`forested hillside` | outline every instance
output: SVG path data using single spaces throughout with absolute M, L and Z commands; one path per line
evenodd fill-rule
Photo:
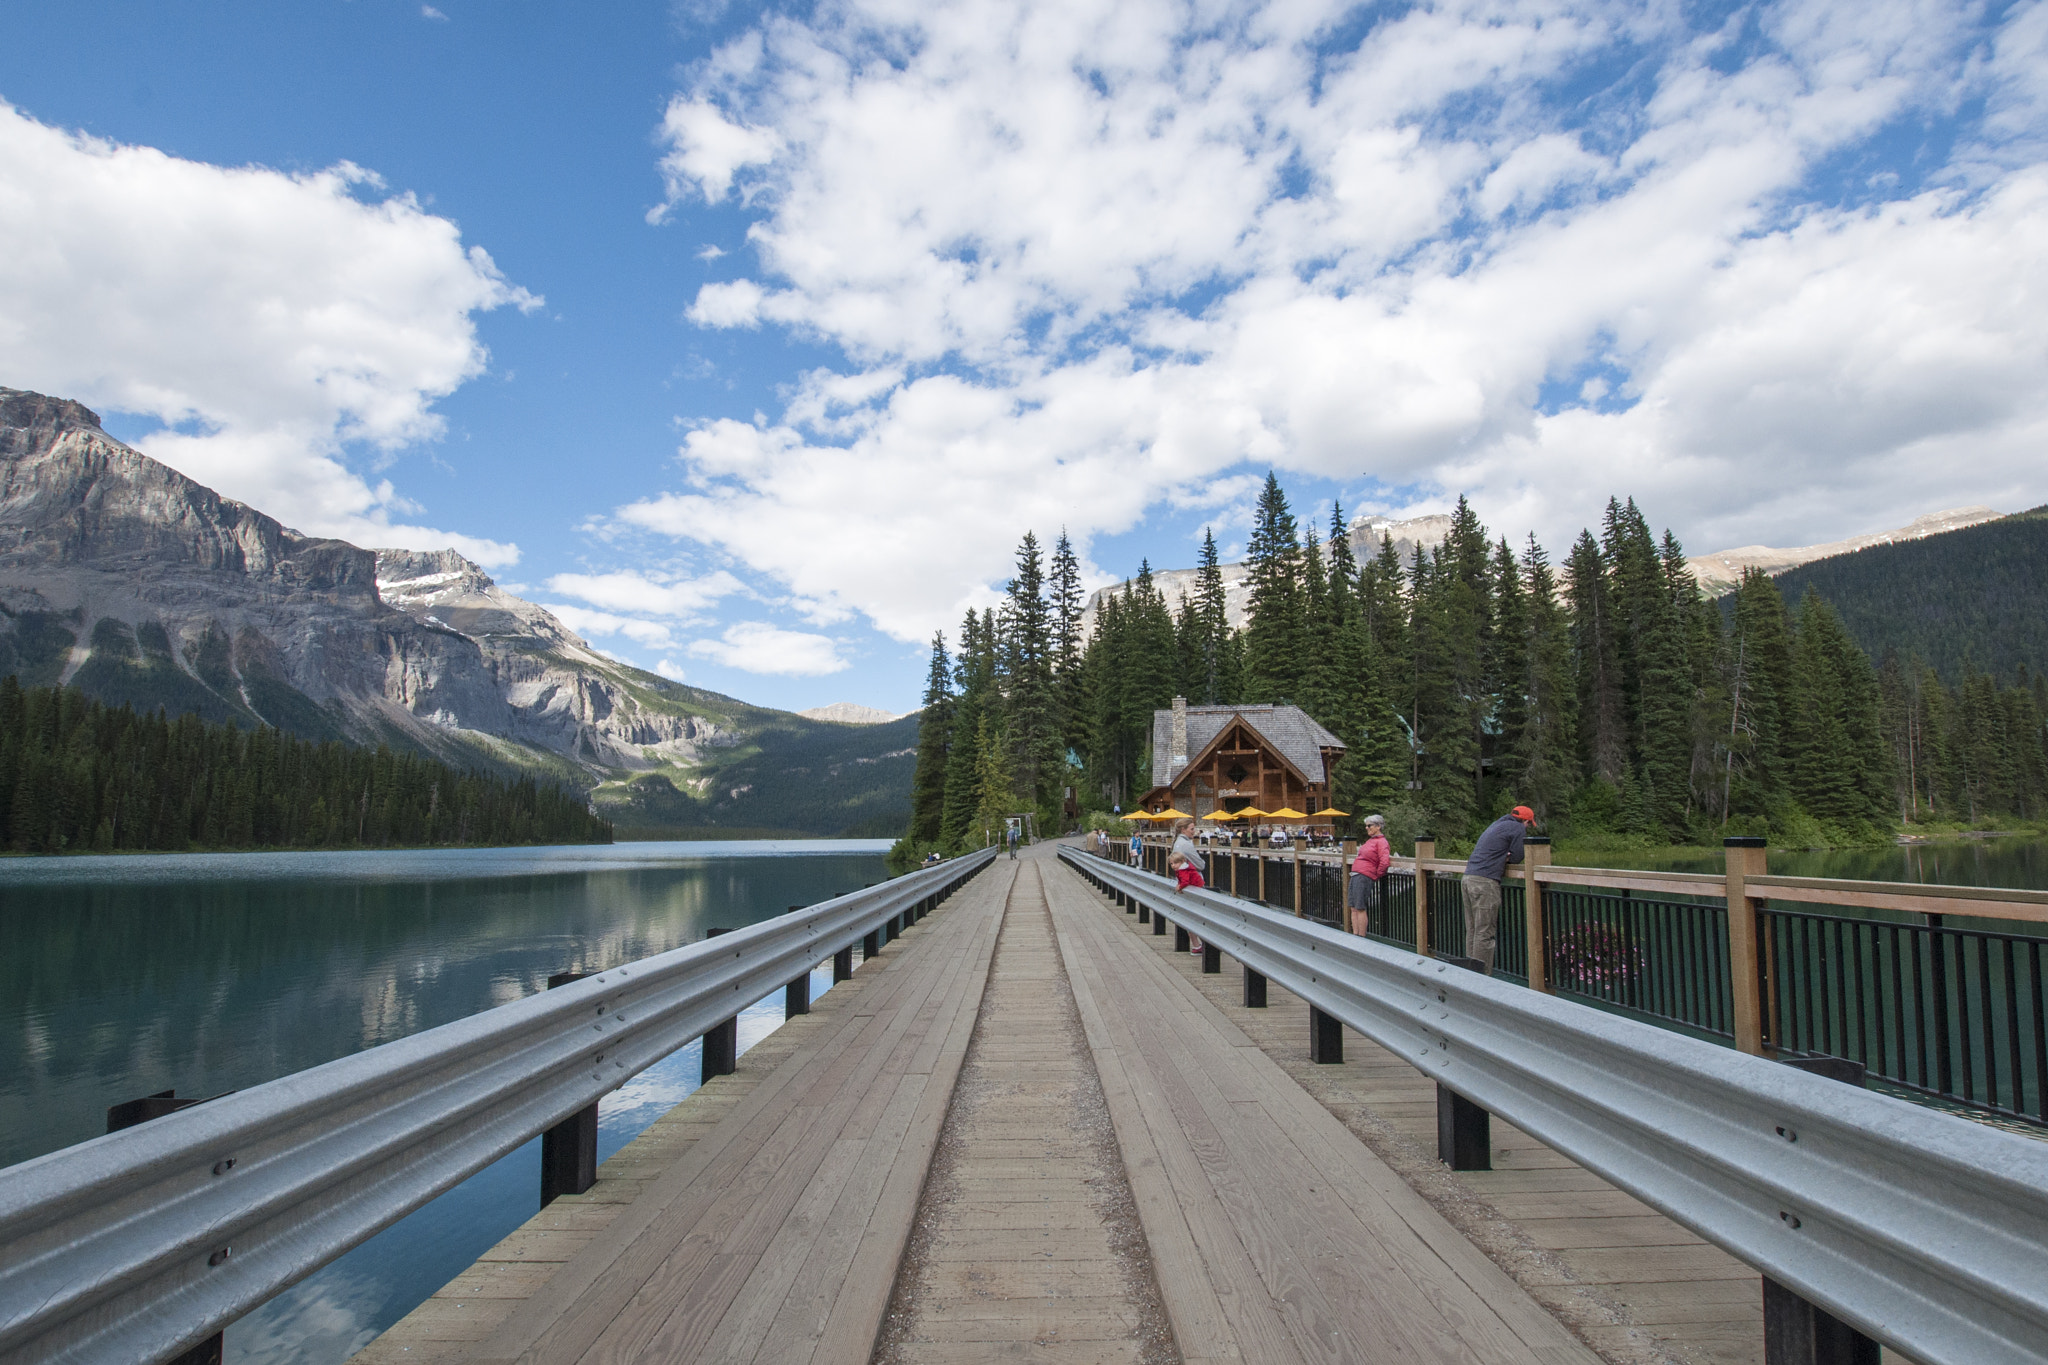
M 1924 659 L 1950 684 L 1959 683 L 1971 667 L 2010 680 L 2024 667 L 2032 675 L 2048 674 L 2048 507 L 1923 539 L 1883 545 L 1814 562 L 1778 576 L 1781 591 L 1792 601 L 1811 587 L 1834 606 L 1852 637 L 1875 659 L 1892 652 Z
M 1903 820 L 2039 819 L 2048 805 L 2048 699 L 2039 676 L 1969 674 L 1952 687 L 1903 654 L 1887 657 L 1882 673 L 1818 592 L 1789 603 L 1770 576 L 1748 572 L 1726 613 L 1704 598 L 1674 535 L 1656 535 L 1634 501 L 1609 500 L 1598 533 L 1583 531 L 1559 566 L 1531 536 L 1518 550 L 1483 526 L 1461 499 L 1445 541 L 1402 562 L 1389 541 L 1362 563 L 1353 556 L 1338 507 L 1325 536 L 1296 520 L 1277 481 L 1268 476 L 1249 549 L 1250 617 L 1242 631 L 1228 626 L 1214 541 L 1206 544 L 1194 594 L 1167 602 L 1147 569 L 1100 608 L 1088 639 L 1081 638 L 1078 569 L 1063 535 L 1047 569 L 1035 537 L 1026 535 L 1004 606 L 965 618 L 956 655 L 935 638 L 904 853 L 971 845 L 999 814 L 1033 805 L 1053 823 L 1063 786 L 1074 785 L 1088 808 L 1129 807 L 1147 784 L 1152 713 L 1178 693 L 1197 703 L 1296 703 L 1339 736 L 1349 749 L 1336 774 L 1336 805 L 1355 814 L 1383 810 L 1403 841 L 1424 828 L 1455 844 L 1515 803 L 1533 805 L 1550 832 L 1671 842 L 1763 833 L 1782 841 L 1871 839 Z
M 610 824 L 590 814 L 580 794 L 549 783 L 465 773 L 418 755 L 301 740 L 267 727 L 253 730 L 107 705 L 72 688 L 22 688 L 11 674 L 0 681 L 0 848 L 21 852 L 370 847 L 611 842 Z

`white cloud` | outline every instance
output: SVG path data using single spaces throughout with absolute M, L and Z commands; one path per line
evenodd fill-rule
M 483 371 L 487 356 L 475 334 L 474 314 L 503 306 L 536 307 L 540 300 L 507 282 L 481 248 L 464 248 L 454 223 L 425 212 L 410 195 L 385 195 L 376 176 L 348 164 L 306 174 L 208 165 L 52 128 L 0 103 L 0 370 L 7 382 L 161 420 L 168 429 L 140 443 L 147 453 L 308 533 L 343 536 L 367 545 L 453 546 L 489 565 L 513 563 L 517 548 L 411 523 L 420 509 L 349 467 L 344 452 L 351 442 L 389 453 L 442 434 L 432 403 Z
M 1557 548 L 1614 493 L 1634 494 L 1699 550 L 1734 541 L 1807 542 L 1964 501 L 2014 507 L 2043 501 L 2039 437 L 2048 421 L 2048 177 L 2040 163 L 2048 119 L 2048 19 L 2037 2 L 1992 17 L 1948 0 L 1785 0 L 1697 33 L 1674 8 L 1554 0 L 1462 0 L 1377 18 L 1350 52 L 1321 50 L 1347 6 L 1308 0 L 1200 12 L 1163 0 L 1075 7 L 1006 0 L 844 0 L 807 21 L 779 17 L 734 40 L 669 108 L 670 181 L 719 201 L 744 169 L 759 276 L 704 286 L 688 316 L 705 328 L 776 326 L 841 347 L 849 372 L 803 375 L 778 421 L 704 423 L 683 444 L 684 485 L 619 508 L 621 522 L 718 546 L 810 602 L 862 612 L 898 639 L 919 639 L 990 595 L 1021 532 L 1120 533 L 1153 508 L 1235 505 L 1247 465 L 1474 496 L 1483 515 L 1512 534 L 1531 526 Z M 1902 127 L 1958 149 L 1950 167 L 1928 166 Z M 1630 75 L 1610 89 L 1578 85 L 1604 64 Z
M 666 109 L 660 136 L 668 149 L 660 164 L 667 188 L 666 205 L 650 214 L 651 221 L 660 221 L 673 206 L 695 190 L 709 204 L 725 198 L 739 170 L 771 161 L 781 142 L 774 130 L 750 127 L 730 120 L 708 101 L 677 96 Z
M 697 578 L 657 578 L 638 571 L 620 571 L 603 574 L 556 574 L 547 579 L 547 587 L 606 609 L 694 620 L 724 597 L 743 591 L 743 585 L 731 574 L 722 570 Z
M 677 682 L 686 682 L 686 675 L 681 665 L 677 664 L 670 659 L 664 658 L 655 663 L 653 671 L 662 676 Z
M 421 12 L 421 17 L 432 21 L 448 22 L 449 18 L 445 13 L 431 5 L 422 5 Z
M 677 645 L 670 625 L 564 603 L 540 603 L 544 608 L 581 636 L 601 638 L 622 635 L 645 648 L 668 651 Z
M 700 639 L 689 643 L 688 652 L 735 669 L 760 674 L 818 676 L 839 672 L 850 666 L 838 653 L 836 641 L 824 635 L 788 631 L 761 622 L 741 622 L 728 627 L 719 639 Z

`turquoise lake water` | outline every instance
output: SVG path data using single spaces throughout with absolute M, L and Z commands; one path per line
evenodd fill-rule
M 508 1002 L 544 988 L 551 972 L 599 971 L 883 880 L 887 841 L 652 843 L 525 849 L 0 859 L 0 1165 L 12 1164 L 102 1134 L 108 1105 L 169 1088 L 198 1097 L 248 1087 Z M 233 1325 L 226 1335 L 228 1360 L 323 1365 L 344 1360 L 538 1209 L 539 1159 L 536 1139 Z M 600 1161 L 696 1087 L 701 1056 L 694 1041 L 601 1102 Z M 741 1015 L 742 1049 L 782 1023 L 781 992 Z M 830 988 L 829 969 L 813 976 L 813 995 Z

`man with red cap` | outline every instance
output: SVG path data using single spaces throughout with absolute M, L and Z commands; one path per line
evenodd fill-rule
M 1466 936 L 1465 955 L 1480 961 L 1488 975 L 1493 971 L 1501 896 L 1501 880 L 1508 865 L 1523 862 L 1525 836 L 1537 817 L 1529 807 L 1519 805 L 1489 826 L 1480 836 L 1467 862 L 1462 888 Z

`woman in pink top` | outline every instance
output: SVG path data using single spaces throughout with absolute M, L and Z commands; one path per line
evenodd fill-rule
M 1380 882 L 1390 863 L 1392 851 L 1384 834 L 1384 818 L 1373 814 L 1365 822 L 1368 837 L 1361 845 L 1352 864 L 1347 889 L 1347 902 L 1351 933 L 1363 936 L 1369 931 L 1372 910 L 1379 904 Z

